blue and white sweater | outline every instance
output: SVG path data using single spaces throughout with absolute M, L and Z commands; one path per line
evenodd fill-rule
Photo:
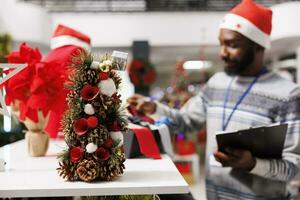
M 213 158 L 213 153 L 217 148 L 215 136 L 217 132 L 222 131 L 222 120 L 225 92 L 232 78 L 234 79 L 231 86 L 226 111 L 228 117 L 237 101 L 244 92 L 254 78 L 237 76 L 232 77 L 223 72 L 215 74 L 208 82 L 202 93 L 190 99 L 180 111 L 168 108 L 168 107 L 158 103 L 155 115 L 163 115 L 171 117 L 175 122 L 177 130 L 185 132 L 191 132 L 200 129 L 206 122 L 207 134 L 206 173 L 206 177 L 207 199 L 212 200 L 222 199 L 227 200 L 274 199 L 289 199 L 288 195 L 287 186 L 288 181 L 292 179 L 299 170 L 300 166 L 300 86 L 282 78 L 274 72 L 270 71 L 262 75 L 254 85 L 248 94 L 243 100 L 234 113 L 227 127 L 226 131 L 231 131 L 272 124 L 277 123 L 288 123 L 288 132 L 286 138 L 283 155 L 282 159 L 258 159 L 255 168 L 250 172 L 235 170 L 229 167 L 223 167 Z

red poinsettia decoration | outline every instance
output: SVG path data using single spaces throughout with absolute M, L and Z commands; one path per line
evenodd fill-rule
M 83 158 L 84 154 L 84 152 L 82 148 L 80 147 L 73 147 L 70 152 L 70 160 L 75 163 L 77 163 Z
M 148 62 L 142 60 L 137 59 L 133 60 L 129 66 L 129 76 L 131 81 L 134 85 L 138 87 L 147 86 L 153 84 L 156 79 L 156 74 L 154 66 Z
M 82 89 L 80 93 L 80 96 L 85 100 L 91 101 L 92 100 L 99 94 L 100 90 L 97 86 L 85 85 Z
M 26 68 L 3 84 L 6 91 L 5 101 L 8 106 L 16 100 L 20 102 L 20 114 L 19 118 L 23 121 L 27 117 L 33 121 L 38 123 L 38 117 L 37 113 L 40 109 L 45 116 L 49 111 L 53 111 L 59 114 L 65 111 L 66 103 L 61 103 L 57 104 L 57 102 L 66 102 L 65 99 L 68 92 L 64 87 L 64 83 L 66 82 L 68 76 L 66 71 L 61 67 L 59 63 L 46 63 L 41 61 L 41 55 L 38 49 L 31 49 L 26 43 L 22 43 L 20 47 L 19 51 L 15 51 L 6 56 L 10 64 L 11 63 L 25 63 L 29 65 Z M 3 71 L 7 74 L 10 73 L 11 69 Z

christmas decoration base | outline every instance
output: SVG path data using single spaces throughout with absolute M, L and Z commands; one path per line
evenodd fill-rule
M 31 131 L 27 131 L 25 137 L 28 148 L 28 152 L 30 156 L 36 157 L 43 156 L 45 155 L 48 149 L 49 141 L 49 136 L 45 133 L 43 131 L 37 132 Z

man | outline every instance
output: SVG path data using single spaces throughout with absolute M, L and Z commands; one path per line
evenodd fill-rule
M 65 70 L 68 75 L 68 67 L 71 62 L 73 56 L 79 53 L 79 50 L 84 49 L 90 49 L 91 41 L 90 37 L 76 30 L 71 28 L 64 25 L 59 24 L 56 28 L 52 37 L 51 42 L 51 51 L 44 57 L 43 61 L 50 63 L 56 63 L 62 66 L 60 67 Z M 57 138 L 60 130 L 61 123 L 62 117 L 67 105 L 66 101 L 59 103 L 55 112 L 50 112 L 49 120 L 45 128 L 46 132 L 50 135 L 51 138 Z M 67 90 L 60 95 L 66 96 L 68 92 Z
M 220 55 L 225 63 L 225 72 L 216 73 L 208 82 L 202 93 L 190 99 L 180 111 L 175 110 L 161 104 L 147 101 L 147 99 L 137 94 L 128 100 L 131 105 L 135 105 L 138 109 L 148 114 L 171 117 L 179 130 L 186 132 L 198 130 L 206 123 L 207 131 L 206 182 L 207 197 L 209 200 L 222 199 L 290 199 L 289 194 L 286 188 L 288 181 L 292 179 L 299 170 L 300 160 L 300 88 L 295 84 L 282 78 L 274 72 L 267 69 L 263 66 L 264 50 L 269 47 L 269 38 L 271 30 L 272 11 L 250 0 L 244 0 L 227 14 L 221 24 L 219 37 L 220 45 Z M 282 159 L 266 159 L 256 158 L 247 150 L 229 148 L 225 153 L 217 150 L 215 134 L 221 131 L 231 131 L 278 123 L 288 123 L 288 129 Z

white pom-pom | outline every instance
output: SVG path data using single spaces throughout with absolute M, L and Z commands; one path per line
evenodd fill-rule
M 86 150 L 88 153 L 92 153 L 96 151 L 98 147 L 97 145 L 93 143 L 89 143 L 88 145 L 87 143 Z
M 111 96 L 115 93 L 117 92 L 116 87 L 114 81 L 110 78 L 106 80 L 101 80 L 99 84 L 98 85 L 99 89 L 100 88 L 101 93 L 106 95 L 110 97 Z
M 96 61 L 93 61 L 90 66 L 91 69 L 98 69 L 100 63 Z
M 90 104 L 86 104 L 84 108 L 84 112 L 89 115 L 93 115 L 95 112 L 95 111 L 92 105 Z
M 111 137 L 113 141 L 118 142 L 119 142 L 118 145 L 118 147 L 122 146 L 123 144 L 124 139 L 123 136 L 122 132 L 118 131 L 114 132 L 110 132 L 110 137 Z

